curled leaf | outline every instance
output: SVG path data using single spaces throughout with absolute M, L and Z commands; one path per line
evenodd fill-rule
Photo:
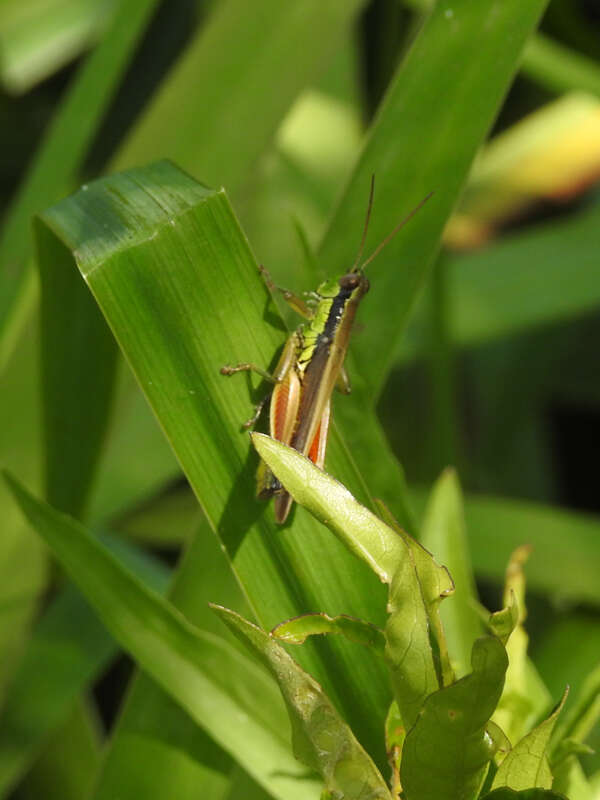
M 325 634 L 341 634 L 349 640 L 371 648 L 381 656 L 385 647 L 384 632 L 371 623 L 345 615 L 340 615 L 332 617 L 324 613 L 302 615 L 277 625 L 271 632 L 272 637 L 289 644 L 303 644 L 309 636 Z
M 325 782 L 325 797 L 329 796 L 338 800 L 391 800 L 391 796 L 384 780 L 371 759 L 356 739 L 352 731 L 339 714 L 318 683 L 295 662 L 275 639 L 231 610 L 214 605 L 213 609 L 244 645 L 260 659 L 278 683 L 286 705 L 291 722 L 294 753 L 299 760 L 319 773 Z

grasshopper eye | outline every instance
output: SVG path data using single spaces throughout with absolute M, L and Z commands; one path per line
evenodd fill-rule
M 357 287 L 360 283 L 362 278 L 358 273 L 349 273 L 339 278 L 339 286 L 343 289 L 353 289 Z

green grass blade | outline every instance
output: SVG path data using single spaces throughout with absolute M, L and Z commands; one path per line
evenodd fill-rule
M 506 647 L 509 661 L 503 693 L 493 718 L 505 733 L 511 742 L 516 743 L 529 733 L 551 705 L 552 698 L 537 672 L 535 667 L 528 657 L 529 638 L 524 625 L 527 615 L 525 592 L 525 572 L 523 568 L 529 556 L 529 547 L 524 545 L 513 552 L 507 566 L 503 597 L 504 611 L 508 610 L 511 618 L 510 632 L 508 642 L 500 636 Z M 491 616 L 496 618 L 504 612 L 498 612 Z
M 106 324 L 83 280 L 74 280 L 74 271 L 59 249 L 61 245 L 45 227 L 37 225 L 37 248 L 45 253 L 38 258 L 41 283 L 40 327 L 45 479 L 45 496 L 52 506 L 81 518 L 86 503 L 106 432 L 113 392 L 117 354 L 117 346 L 106 334 Z
M 300 90 L 317 76 L 336 45 L 342 42 L 365 0 L 335 0 L 324 5 L 317 0 L 305 0 L 299 5 L 270 0 L 255 0 L 251 5 L 244 0 L 230 0 L 217 5 L 207 23 L 181 57 L 138 124 L 122 146 L 112 165 L 112 169 L 121 169 L 167 156 L 209 185 L 226 186 L 231 194 L 247 179 L 249 169 L 269 142 L 279 122 Z
M 228 754 L 208 737 L 173 699 L 146 675 L 142 673 L 135 677 L 119 720 L 93 796 L 95 800 L 113 800 L 116 795 L 125 800 L 134 800 L 140 796 L 161 798 L 176 790 L 179 800 L 194 800 L 199 794 L 207 800 L 220 800 L 229 789 L 234 763 Z M 240 591 L 214 534 L 203 524 L 188 548 L 171 596 L 173 602 L 185 609 L 186 617 L 202 630 L 222 634 L 222 624 L 209 609 L 208 601 L 226 603 L 242 613 L 248 613 Z
M 0 663 L 0 698 L 4 699 L 8 679 L 16 667 L 48 579 L 48 558 L 46 548 L 23 521 L 6 487 L 0 485 L 0 512 L 3 532 L 0 538 L 0 649 L 2 656 Z M 3 425 L 0 446 L 0 462 L 11 465 L 38 489 L 39 483 L 39 444 L 40 432 L 39 409 L 39 387 L 37 377 L 36 326 L 31 319 L 26 329 L 28 335 L 22 338 L 2 377 L 2 389 L 0 393 L 0 418 L 11 423 Z
M 112 800 L 116 797 L 126 800 L 135 800 L 141 796 L 161 798 L 168 797 L 176 790 L 178 800 L 194 800 L 199 796 L 208 800 L 222 800 L 229 790 L 234 762 L 162 688 L 141 671 L 134 679 L 100 773 L 99 779 L 92 796 L 96 800 Z
M 381 391 L 409 314 L 439 246 L 442 231 L 465 183 L 474 157 L 492 123 L 516 69 L 522 49 L 546 5 L 546 0 L 511 1 L 498 5 L 443 1 L 436 4 L 391 84 L 368 135 L 363 151 L 319 251 L 320 262 L 329 273 L 349 267 L 354 261 L 362 227 L 371 173 L 376 173 L 375 201 L 366 252 L 370 253 L 392 228 L 432 190 L 436 193 L 368 269 L 373 287 L 358 316 L 365 330 L 353 340 L 348 361 L 353 384 L 353 402 L 337 404 L 336 413 L 349 451 L 361 454 L 361 466 L 370 476 L 370 488 L 383 498 L 403 524 L 416 534 L 402 474 L 395 459 L 388 458 L 382 433 L 376 422 L 365 413 Z
M 471 496 L 466 501 L 465 510 L 467 529 L 473 534 L 470 538 L 474 568 L 479 576 L 499 577 L 500 565 L 507 563 L 511 552 L 523 544 L 531 544 L 533 549 L 527 568 L 528 583 L 533 589 L 556 596 L 599 604 L 600 598 L 597 576 L 600 566 L 600 544 L 598 539 L 599 521 L 590 515 L 578 514 L 523 501 Z
M 575 317 L 592 311 L 600 305 L 599 272 L 594 250 L 600 217 L 600 203 L 594 202 L 577 215 L 560 223 L 546 223 L 524 233 L 511 236 L 486 251 L 484 264 L 483 252 L 450 257 L 448 267 L 451 271 L 456 301 L 452 314 L 451 328 L 453 341 L 460 346 L 470 345 L 518 332 L 533 327 Z M 569 265 L 567 281 L 565 274 L 565 263 Z
M 600 69 L 596 61 L 574 50 L 570 49 L 546 36 L 539 33 L 528 42 L 523 54 L 522 69 L 530 77 L 552 91 L 561 92 L 572 90 L 584 90 L 600 96 Z
M 597 577 L 600 567 L 599 519 L 593 515 L 566 511 L 557 507 L 520 500 L 473 494 L 467 494 L 465 498 L 465 516 L 474 571 L 477 575 L 503 583 L 504 571 L 512 552 L 522 544 L 532 545 L 532 553 L 527 565 L 527 581 L 532 590 L 553 596 L 566 598 L 574 602 L 600 603 L 600 592 Z M 411 490 L 411 498 L 420 511 L 426 506 L 427 494 L 424 490 Z
M 102 758 L 100 725 L 95 710 L 86 702 L 78 701 L 68 717 L 46 742 L 45 747 L 20 785 L 15 795 L 21 800 L 37 800 L 40 796 L 47 800 L 80 800 L 88 795 Z
M 26 92 L 83 52 L 95 40 L 106 23 L 106 18 L 111 12 L 112 2 L 107 3 L 101 0 L 29 0 L 25 3 L 15 0 L 4 0 L 0 7 L 0 51 L 2 55 L 0 66 L 0 79 L 4 89 L 10 93 L 20 94 Z
M 204 633 L 193 626 L 169 604 L 126 571 L 83 527 L 67 516 L 36 500 L 13 478 L 5 473 L 5 478 L 22 511 L 30 523 L 49 545 L 65 569 L 94 606 L 103 622 L 119 642 L 127 648 L 149 674 L 178 701 L 199 724 L 275 797 L 304 799 L 310 790 L 305 780 L 287 749 L 283 711 L 275 686 L 255 664 L 218 637 Z
M 112 24 L 101 42 L 80 71 L 60 108 L 4 221 L 0 245 L 0 339 L 4 336 L 5 326 L 10 331 L 11 314 L 19 312 L 19 297 L 26 288 L 31 252 L 30 220 L 34 214 L 64 194 L 74 181 L 103 115 L 114 93 L 137 43 L 157 4 L 157 0 L 131 0 L 116 12 Z
M 68 586 L 53 602 L 35 626 L 17 670 L 13 677 L 6 701 L 3 706 L 0 729 L 0 797 L 5 797 L 28 768 L 45 740 L 64 720 L 80 692 L 89 686 L 118 652 L 117 645 L 106 632 L 91 609 L 74 587 Z M 105 539 L 127 567 L 156 590 L 166 590 L 167 572 L 146 556 L 141 556 L 129 546 L 112 539 Z M 44 664 L 44 681 L 40 682 L 40 664 Z
M 391 344 L 399 339 L 416 295 L 437 250 L 444 225 L 457 200 L 474 157 L 492 123 L 515 71 L 524 45 L 546 5 L 545 0 L 512 0 L 496 5 L 441 0 L 431 12 L 390 87 L 370 131 L 360 159 L 322 245 L 319 258 L 329 272 L 352 265 L 363 224 L 370 175 L 375 172 L 377 184 L 367 254 L 428 192 L 435 191 L 434 197 L 389 245 L 369 271 L 373 278 L 372 292 L 365 305 L 364 321 L 377 320 L 352 344 L 358 366 L 371 385 L 371 395 L 378 393 L 391 362 Z
M 238 768 L 234 772 L 232 778 L 230 791 L 223 798 L 223 800 L 236 800 L 242 796 L 245 800 L 267 800 L 267 796 L 262 788 L 252 781 L 247 774 Z
M 114 519 L 134 514 L 148 503 L 148 499 L 161 494 L 164 489 L 179 479 L 181 472 L 173 453 L 130 370 L 123 360 L 119 359 L 118 375 L 113 406 L 111 410 L 111 419 L 89 501 L 89 519 L 92 525 L 112 523 Z M 172 535 L 179 535 L 179 542 L 193 532 L 202 514 L 192 495 L 189 502 L 190 513 L 182 528 L 173 517 L 170 523 L 173 530 Z M 131 460 L 131 452 L 144 452 L 144 459 Z M 78 277 L 74 270 L 73 281 Z
M 448 322 L 454 346 L 468 347 L 533 328 L 574 318 L 591 312 L 600 305 L 599 273 L 596 255 L 598 226 L 600 222 L 600 204 L 596 198 L 575 216 L 535 225 L 524 231 L 510 235 L 478 252 L 443 255 L 452 285 L 452 312 Z M 398 359 L 404 363 L 423 354 L 427 345 L 426 322 L 421 308 L 410 322 L 408 337 L 398 346 Z M 568 280 L 564 265 L 569 263 Z
M 561 741 L 567 739 L 573 742 L 583 743 L 596 726 L 600 715 L 600 663 L 590 673 L 586 678 L 578 695 L 575 699 L 575 703 L 556 728 L 553 738 L 553 761 L 555 760 L 557 747 L 560 747 Z
M 255 500 L 254 473 L 257 462 L 240 427 L 257 396 L 242 377 L 228 380 L 218 373 L 224 363 L 248 360 L 268 366 L 282 340 L 282 332 L 268 324 L 275 319 L 255 264 L 223 192 L 208 191 L 168 163 L 160 164 L 97 182 L 45 213 L 42 222 L 64 243 L 73 270 L 79 266 L 111 326 L 202 505 L 209 522 L 220 535 L 257 618 L 268 628 L 287 618 L 308 612 L 345 613 L 377 623 L 383 619 L 385 599 L 377 579 L 299 509 L 291 532 L 283 531 L 272 523 L 271 511 Z M 350 644 L 338 639 L 305 646 L 299 659 L 319 679 L 330 697 L 339 702 L 362 743 L 383 759 L 378 718 L 382 720 L 390 698 L 384 670 L 366 650 L 357 654 Z M 362 497 L 365 489 L 335 436 L 330 444 L 332 468 Z M 195 593 L 177 584 L 188 605 Z M 335 688 L 327 676 L 327 664 L 336 676 Z M 191 569 L 182 581 L 195 582 Z

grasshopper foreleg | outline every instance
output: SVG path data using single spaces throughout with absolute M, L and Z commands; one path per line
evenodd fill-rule
M 272 383 L 276 383 L 277 379 L 272 374 L 260 367 L 250 362 L 246 362 L 232 366 L 226 365 L 220 368 L 221 375 L 230 376 L 239 372 L 248 371 L 255 372 L 266 380 Z
M 259 270 L 264 281 L 267 287 L 271 292 L 276 291 L 280 293 L 287 304 L 297 313 L 304 318 L 310 320 L 314 317 L 314 310 L 303 299 L 293 292 L 287 289 L 279 287 L 275 284 L 269 272 L 263 265 L 259 265 Z

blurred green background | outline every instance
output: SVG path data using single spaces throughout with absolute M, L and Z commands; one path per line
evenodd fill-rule
M 415 509 L 422 511 L 427 489 L 447 465 L 456 465 L 466 496 L 466 518 L 481 599 L 490 608 L 498 606 L 507 543 L 536 541 L 528 570 L 531 654 L 554 699 L 568 681 L 576 692 L 600 656 L 600 582 L 569 572 L 569 563 L 587 562 L 590 575 L 600 577 L 597 543 L 600 525 L 597 458 L 600 451 L 600 372 L 597 355 L 600 320 L 600 7 L 595 0 L 550 0 L 538 33 L 527 43 L 518 72 L 444 236 L 444 245 L 411 310 L 406 330 L 376 406 L 392 449 L 404 468 Z M 429 4 L 424 0 L 373 0 L 331 4 L 297 3 L 294 13 L 274 3 L 227 0 L 129 0 L 1 0 L 0 5 L 0 128 L 4 142 L 0 166 L 2 229 L 0 236 L 0 459 L 39 494 L 43 494 L 44 443 L 39 370 L 38 289 L 30 230 L 31 216 L 102 173 L 169 157 L 206 186 L 225 186 L 258 261 L 267 265 L 278 283 L 299 290 L 311 290 L 305 250 L 317 251 L 361 152 L 365 136 L 397 68 L 417 34 Z M 124 363 L 119 362 L 114 408 L 89 497 L 86 520 L 142 547 L 162 583 L 202 519 L 174 458 Z M 50 709 L 47 729 L 24 743 L 0 741 L 0 796 L 85 797 L 100 763 L 100 751 L 118 714 L 133 666 L 100 636 L 94 663 L 75 671 L 83 693 L 67 707 Z M 63 581 L 34 533 L 25 526 L 3 487 L 0 547 L 0 691 L 4 698 L 17 697 L 38 669 L 43 693 L 44 638 L 54 623 L 45 614 Z M 76 639 L 85 629 L 91 640 L 98 624 L 90 615 L 61 631 L 61 659 L 76 663 Z M 597 756 L 584 755 L 583 766 L 590 776 L 600 768 Z M 548 561 L 568 548 L 577 555 L 563 566 Z M 185 750 L 194 735 L 181 729 L 173 738 Z M 129 458 L 133 441 L 144 458 Z M 353 248 L 361 230 L 349 230 Z M 386 264 L 375 263 L 372 282 Z M 589 742 L 600 747 L 597 731 Z

